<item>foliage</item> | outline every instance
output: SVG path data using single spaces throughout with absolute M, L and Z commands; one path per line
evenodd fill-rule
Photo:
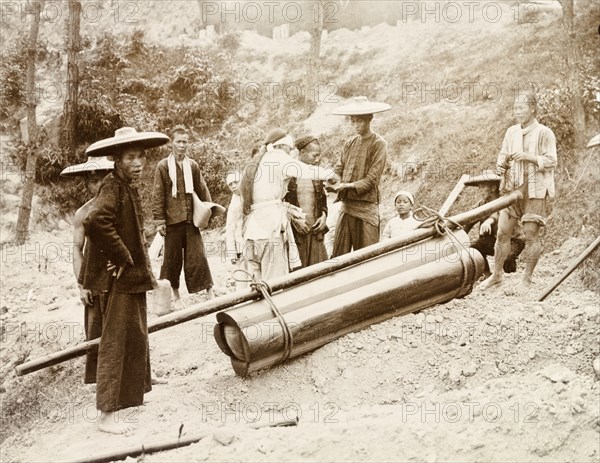
M 98 71 L 104 71 L 104 73 L 109 73 L 121 70 L 127 67 L 127 61 L 122 54 L 122 47 L 115 35 L 110 32 L 104 32 L 96 41 L 96 56 L 93 64 Z
M 135 29 L 129 38 L 128 49 L 129 53 L 134 54 L 145 54 L 147 51 L 147 46 L 145 42 L 145 34 L 144 30 L 140 29 Z
M 353 75 L 349 80 L 340 85 L 340 86 L 336 94 L 343 98 L 349 98 L 354 97 L 360 95 L 368 95 L 371 90 L 373 85 L 373 81 L 372 77 L 368 76 L 361 72 L 361 73 Z
M 218 127 L 235 104 L 235 66 L 228 56 L 224 54 L 210 55 L 206 52 L 201 50 L 193 50 L 185 54 L 182 65 L 168 70 L 164 77 L 165 83 L 163 96 L 157 102 L 156 113 L 159 127 L 171 127 L 176 124 L 184 124 L 201 131 Z
M 538 119 L 544 124 L 551 128 L 556 136 L 558 149 L 564 149 L 573 145 L 575 133 L 575 129 L 573 125 L 571 100 L 570 91 L 564 87 L 549 90 L 538 95 Z
M 241 45 L 241 36 L 240 32 L 236 31 L 231 31 L 219 36 L 216 42 L 217 47 L 233 55 L 237 52 Z
M 92 143 L 100 139 L 109 137 L 114 135 L 114 131 L 125 124 L 119 112 L 115 109 L 112 99 L 103 88 L 94 85 L 94 82 L 86 81 L 82 81 L 80 91 L 78 106 L 77 129 L 77 142 L 87 144 Z
M 235 165 L 232 161 L 231 157 L 227 156 L 217 142 L 213 140 L 207 139 L 191 144 L 190 157 L 196 160 L 201 167 L 203 177 L 209 188 L 213 201 L 224 205 L 228 205 L 228 200 L 231 194 L 225 182 L 225 176 Z
M 28 44 L 26 35 L 21 34 L 9 49 L 2 53 L 0 61 L 0 101 L 2 101 L 0 112 L 0 119 L 6 119 L 10 114 L 9 107 L 23 105 L 25 101 L 25 85 L 26 67 Z M 42 41 L 37 41 L 36 60 L 41 61 L 47 57 L 48 53 L 47 44 Z

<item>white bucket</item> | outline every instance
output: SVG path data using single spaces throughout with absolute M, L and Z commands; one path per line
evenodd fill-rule
M 153 290 L 153 311 L 155 315 L 160 316 L 168 314 L 172 312 L 173 310 L 171 303 L 171 288 L 169 280 L 157 280 L 158 287 Z

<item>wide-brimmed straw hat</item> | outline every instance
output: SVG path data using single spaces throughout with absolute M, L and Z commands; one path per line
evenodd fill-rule
M 587 147 L 588 148 L 600 145 L 600 134 L 599 134 L 594 137 L 588 142 Z
M 341 106 L 332 111 L 332 115 L 343 115 L 347 116 L 358 115 L 364 115 L 373 114 L 386 111 L 391 109 L 390 104 L 379 102 L 370 102 L 366 96 L 359 96 L 354 98 L 351 103 Z
M 501 177 L 495 174 L 492 170 L 483 171 L 481 175 L 471 175 L 464 183 L 465 186 L 476 186 L 488 183 L 500 183 Z
M 109 160 L 104 156 L 98 157 L 88 156 L 87 162 L 69 166 L 62 170 L 60 176 L 75 176 L 84 175 L 93 172 L 108 172 L 114 168 L 114 162 Z
M 193 224 L 200 229 L 204 229 L 208 226 L 210 219 L 214 216 L 222 215 L 227 211 L 224 207 L 215 203 L 207 201 L 201 201 L 197 196 L 193 196 Z
M 115 136 L 101 140 L 94 143 L 87 148 L 86 154 L 93 156 L 109 156 L 118 153 L 117 148 L 122 148 L 128 146 L 139 146 L 145 149 L 157 147 L 168 143 L 170 139 L 167 135 L 157 132 L 138 132 L 134 127 L 123 127 L 115 131 Z

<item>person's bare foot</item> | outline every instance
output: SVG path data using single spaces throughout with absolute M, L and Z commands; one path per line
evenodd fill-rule
M 207 298 L 209 299 L 213 299 L 215 296 L 213 287 L 211 287 L 207 289 Z
M 136 429 L 135 426 L 130 423 L 122 422 L 119 421 L 118 416 L 115 412 L 102 412 L 100 422 L 98 427 L 100 431 L 113 434 L 125 434 L 133 432 Z
M 165 378 L 152 377 L 151 380 L 151 384 L 153 385 L 157 385 L 168 384 L 168 380 L 164 379 Z
M 594 360 L 592 364 L 595 373 L 600 379 L 600 355 L 598 355 Z
M 526 279 L 524 278 L 521 282 L 516 288 L 505 291 L 506 296 L 507 295 L 516 296 L 523 296 L 527 294 L 529 292 L 531 284 L 531 280 Z
M 493 273 L 490 277 L 483 281 L 479 287 L 480 289 L 484 291 L 493 286 L 495 286 L 501 284 L 502 280 L 502 276 L 497 276 Z
M 176 302 L 180 300 L 181 299 L 180 296 L 179 289 L 177 288 L 172 288 L 174 301 Z

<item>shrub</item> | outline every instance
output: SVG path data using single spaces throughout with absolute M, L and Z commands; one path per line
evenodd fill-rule
M 563 87 L 559 87 L 539 94 L 538 117 L 541 122 L 551 128 L 556 136 L 558 150 L 564 150 L 574 145 L 574 141 L 575 130 L 572 120 L 572 108 L 569 90 Z
M 7 106 L 19 106 L 25 104 L 25 85 L 27 54 L 28 45 L 26 36 L 22 34 L 17 39 L 12 47 L 2 54 L 0 61 L 0 101 L 2 101 L 2 108 L 0 111 L 0 119 L 6 119 L 11 113 Z M 48 54 L 47 43 L 38 40 L 36 52 L 36 61 L 42 61 Z
M 228 52 L 233 55 L 237 52 L 241 45 L 241 33 L 236 31 L 232 31 L 227 33 L 220 36 L 219 37 L 216 42 L 217 47 Z
M 78 107 L 77 130 L 77 142 L 89 144 L 101 139 L 109 137 L 114 135 L 115 130 L 125 125 L 121 115 L 114 108 L 108 96 L 96 89 L 90 89 L 80 96 Z

